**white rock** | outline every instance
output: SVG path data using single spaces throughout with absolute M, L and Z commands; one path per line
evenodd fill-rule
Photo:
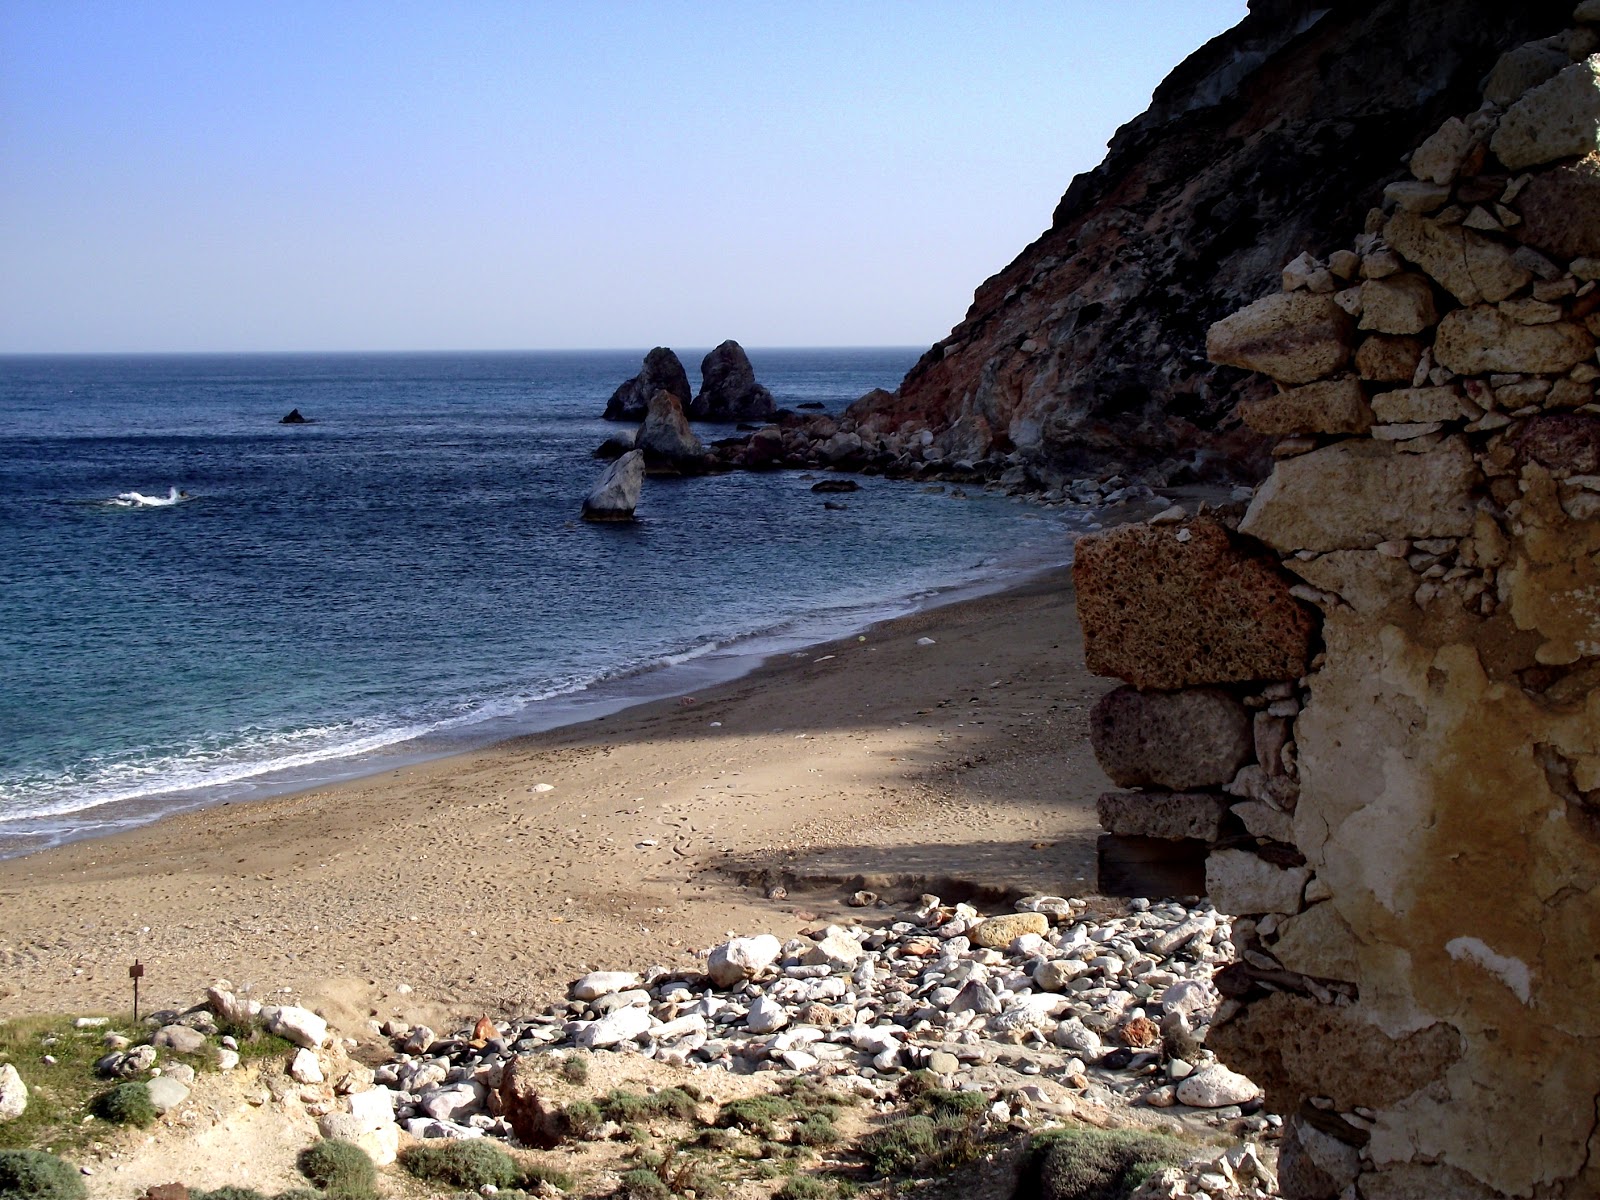
M 0 1064 L 0 1122 L 13 1120 L 23 1115 L 28 1103 L 28 1091 L 24 1082 L 12 1063 Z
M 759 1034 L 772 1032 L 785 1026 L 789 1019 L 788 1014 L 780 1003 L 768 996 L 761 996 L 752 1004 L 746 1018 L 746 1024 L 751 1032 Z
M 260 1015 L 269 1032 L 306 1049 L 317 1049 L 327 1041 L 328 1029 L 325 1019 L 306 1009 L 296 1006 L 274 1006 L 260 1009 Z
M 797 1071 L 807 1071 L 817 1066 L 820 1060 L 812 1054 L 799 1050 L 788 1050 L 779 1055 L 780 1061 L 789 1069 Z
M 569 989 L 571 999 L 587 1002 L 605 995 L 639 987 L 641 980 L 636 973 L 613 971 L 600 971 L 587 974 L 574 982 Z
M 1209 1015 L 1215 1008 L 1219 998 L 1209 985 L 1198 980 L 1189 979 L 1177 982 L 1168 987 L 1161 995 L 1160 1003 L 1164 1013 L 1180 1013 L 1187 1017 L 1200 1013 Z
M 772 965 L 782 952 L 782 945 L 777 938 L 768 933 L 755 936 L 735 938 L 713 949 L 708 956 L 707 973 L 718 987 L 731 987 L 745 979 L 754 977 Z
M 376 1129 L 394 1122 L 395 1093 L 387 1087 L 377 1086 L 366 1091 L 348 1094 L 345 1099 L 351 1117 L 360 1123 L 363 1129 Z
M 1508 109 L 1490 141 L 1493 152 L 1509 170 L 1518 171 L 1562 158 L 1583 156 L 1600 149 L 1600 54 L 1562 70 L 1547 82 L 1532 89 Z
M 1305 885 L 1312 873 L 1308 867 L 1280 868 L 1245 850 L 1219 850 L 1208 856 L 1206 866 L 1207 892 L 1219 909 L 1233 914 L 1278 913 L 1292 914 L 1300 911 Z
M 1260 1097 L 1261 1089 L 1246 1077 L 1217 1063 L 1192 1073 L 1178 1084 L 1177 1098 L 1180 1103 L 1193 1107 L 1217 1108 L 1250 1102 Z
M 617 1045 L 634 1039 L 651 1028 L 654 1019 L 646 1008 L 626 1007 L 615 1011 L 581 1029 L 575 1040 L 580 1047 L 595 1048 Z
M 158 1113 L 164 1113 L 181 1104 L 188 1098 L 189 1089 L 178 1080 L 165 1076 L 159 1076 L 149 1080 L 147 1086 L 150 1100 Z
M 653 1035 L 658 1041 L 667 1042 L 690 1036 L 706 1034 L 708 1026 L 705 1017 L 692 1013 L 664 1023 L 653 1031 Z
M 304 1084 L 316 1084 L 324 1082 L 324 1076 L 316 1055 L 312 1050 L 302 1048 L 296 1052 L 291 1061 L 289 1072 L 292 1079 Z
M 262 1011 L 262 1006 L 258 1001 L 240 997 L 228 989 L 218 986 L 214 986 L 207 989 L 208 1000 L 213 1012 L 225 1022 L 247 1028 L 253 1025 Z
M 456 1121 L 481 1109 L 486 1098 L 486 1090 L 482 1085 L 469 1081 L 464 1082 L 437 1089 L 423 1098 L 419 1106 L 426 1115 L 440 1121 Z
M 1052 1040 L 1057 1046 L 1076 1054 L 1088 1057 L 1097 1057 L 1102 1051 L 1102 1042 L 1098 1034 L 1083 1024 L 1080 1019 L 1074 1017 L 1059 1024 L 1053 1033 Z
M 863 955 L 861 944 L 844 930 L 835 930 L 805 952 L 801 962 L 806 965 L 824 965 L 837 969 L 850 967 Z
M 236 1050 L 228 1048 L 220 1048 L 217 1053 L 217 1066 L 220 1071 L 230 1071 L 236 1069 L 240 1063 L 240 1055 Z

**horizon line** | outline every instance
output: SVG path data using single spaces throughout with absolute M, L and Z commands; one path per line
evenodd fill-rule
M 484 354 L 488 355 L 648 353 L 653 348 L 640 346 L 585 347 L 364 349 L 242 349 L 220 350 L 0 350 L 0 358 L 137 357 L 306 356 L 321 355 L 441 355 Z M 810 344 L 746 345 L 739 343 L 745 351 L 922 350 L 920 344 L 904 343 L 858 344 Z M 695 350 L 703 349 L 698 344 L 685 344 L 686 348 Z M 721 342 L 703 348 L 712 349 Z

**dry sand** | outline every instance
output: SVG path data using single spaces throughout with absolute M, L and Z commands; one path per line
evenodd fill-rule
M 1086 743 L 1086 711 L 1107 684 L 1086 675 L 1067 571 L 1057 571 L 1001 594 L 944 605 L 762 666 L 748 676 L 697 695 L 633 708 L 600 720 L 300 795 L 194 811 L 136 831 L 0 863 L 0 1014 L 120 1009 L 129 997 L 128 965 L 143 960 L 145 1005 L 190 1004 L 213 976 L 265 991 L 287 989 L 354 1033 L 367 1015 L 424 1019 L 543 1006 L 585 969 L 678 965 L 731 932 L 790 934 L 832 916 L 863 916 L 843 903 L 859 881 L 881 892 L 1011 895 L 1027 889 L 1080 894 L 1093 887 L 1094 799 L 1108 785 Z

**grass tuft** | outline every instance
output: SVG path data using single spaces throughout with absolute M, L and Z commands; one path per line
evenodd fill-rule
M 362 1200 L 375 1194 L 376 1174 L 374 1164 L 365 1150 L 353 1143 L 335 1138 L 317 1142 L 299 1155 L 299 1169 L 316 1187 L 324 1191 L 331 1200 Z
M 141 1127 L 147 1127 L 155 1122 L 159 1115 L 150 1097 L 148 1085 L 142 1081 L 127 1081 L 95 1096 L 92 1107 L 93 1114 L 113 1123 Z
M 1034 1136 L 1022 1161 L 1015 1199 L 1038 1197 L 1042 1200 L 1123 1200 L 1153 1173 L 1164 1167 L 1181 1165 L 1192 1148 L 1178 1138 L 1143 1130 L 1121 1129 L 1103 1130 L 1087 1126 L 1049 1130 Z

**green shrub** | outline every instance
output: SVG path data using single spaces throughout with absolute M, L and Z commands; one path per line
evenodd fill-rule
M 826 1183 L 816 1178 L 804 1176 L 794 1176 L 789 1178 L 775 1194 L 775 1200 L 825 1200 L 832 1195 L 833 1189 Z
M 274 1194 L 271 1200 L 324 1200 L 322 1194 L 312 1189 L 303 1188 L 285 1190 Z
M 565 1058 L 560 1065 L 560 1073 L 567 1082 L 576 1085 L 581 1085 L 587 1082 L 589 1077 L 589 1064 L 586 1057 L 576 1055 L 572 1055 Z
M 374 1163 L 362 1148 L 348 1141 L 329 1139 L 317 1143 L 303 1151 L 299 1157 L 299 1169 L 312 1183 L 330 1196 L 352 1200 L 373 1195 L 376 1182 Z
M 636 1168 L 627 1171 L 622 1174 L 616 1195 L 627 1200 L 667 1200 L 671 1195 L 670 1189 L 654 1171 L 644 1168 Z
M 679 1120 L 692 1120 L 697 1111 L 697 1095 L 683 1088 L 669 1087 L 649 1096 L 614 1090 L 597 1103 L 598 1110 L 604 1118 L 623 1124 L 656 1118 Z
M 920 1069 L 908 1074 L 897 1086 L 897 1095 L 902 1099 L 914 1099 L 930 1091 L 940 1089 L 939 1076 L 930 1070 Z
M 95 1099 L 92 1106 L 94 1114 L 112 1123 L 145 1127 L 153 1124 L 159 1115 L 151 1099 L 147 1084 L 142 1081 L 127 1081 L 99 1094 Z
M 547 1184 L 562 1191 L 569 1191 L 574 1183 L 571 1176 L 557 1168 L 539 1164 L 523 1167 L 521 1183 L 523 1187 Z
M 399 1162 L 413 1176 L 426 1181 L 445 1183 L 475 1190 L 487 1185 L 503 1188 L 513 1187 L 520 1181 L 522 1173 L 515 1160 L 503 1149 L 481 1139 L 432 1141 L 411 1147 L 401 1153 Z
M 226 1186 L 206 1191 L 190 1192 L 190 1200 L 268 1200 L 262 1193 L 254 1189 L 236 1186 Z
M 1187 1144 L 1176 1138 L 1143 1130 L 1082 1128 L 1055 1129 L 1034 1136 L 1022 1161 L 1015 1199 L 1038 1197 L 1042 1200 L 1122 1200 L 1159 1168 L 1181 1165 L 1190 1150 Z
M 985 1109 L 987 1101 L 984 1094 L 976 1091 L 959 1091 L 940 1088 L 933 1088 L 918 1094 L 912 1102 L 913 1112 L 925 1113 L 936 1117 L 949 1113 L 964 1115 L 974 1115 Z
M 834 1144 L 838 1139 L 839 1135 L 831 1117 L 825 1112 L 820 1111 L 812 1113 L 796 1126 L 794 1133 L 794 1140 L 803 1146 L 820 1147 Z
M 581 1138 L 588 1137 L 603 1124 L 604 1120 L 599 1107 L 591 1101 L 575 1101 L 565 1106 L 562 1111 L 563 1123 L 569 1135 Z
M 909 1172 L 925 1159 L 933 1157 L 939 1148 L 934 1119 L 925 1115 L 914 1115 L 895 1122 L 870 1134 L 861 1141 L 860 1148 L 874 1173 L 881 1176 Z
M 793 1115 L 794 1105 L 784 1097 L 773 1095 L 756 1095 L 730 1101 L 722 1106 L 715 1123 L 720 1127 L 737 1127 L 770 1139 L 776 1131 L 777 1123 Z
M 0 1196 L 13 1200 L 84 1200 L 86 1190 L 82 1177 L 73 1166 L 52 1154 L 30 1149 L 0 1149 Z

